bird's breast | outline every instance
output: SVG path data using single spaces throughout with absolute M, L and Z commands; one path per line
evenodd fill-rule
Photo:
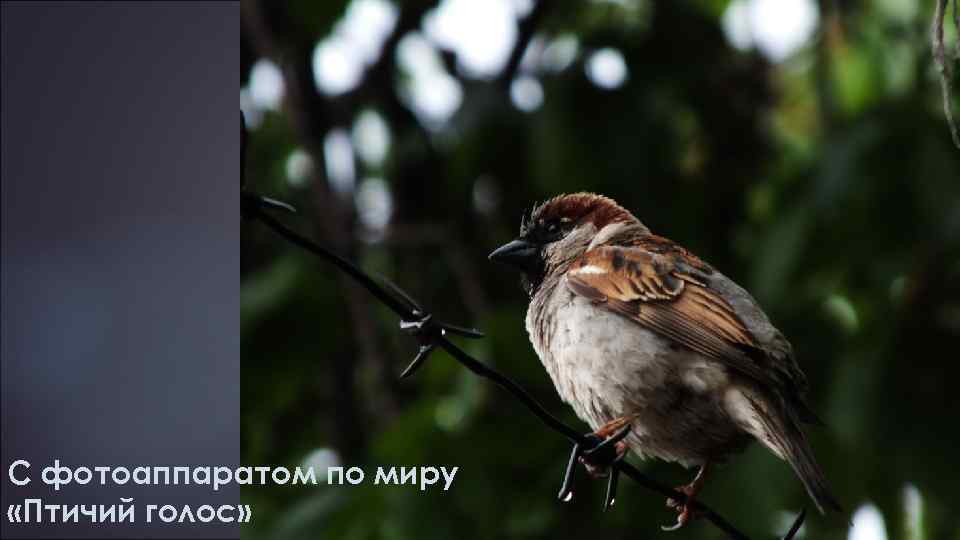
M 580 417 L 595 427 L 608 421 L 625 411 L 638 408 L 664 390 L 670 377 L 675 374 L 679 356 L 691 356 L 688 352 L 679 350 L 664 339 L 633 321 L 573 294 L 561 285 L 554 291 L 551 301 L 539 311 L 533 305 L 527 319 L 527 326 L 536 350 L 562 399 L 573 407 Z
M 634 418 L 632 432 L 628 441 L 633 449 L 645 455 L 656 455 L 665 459 L 693 463 L 701 461 L 713 448 L 727 445 L 736 430 L 719 403 L 730 384 L 729 376 L 723 366 L 675 344 L 630 319 L 575 295 L 560 284 L 548 297 L 533 301 L 527 316 L 527 327 L 536 350 L 562 399 L 573 407 L 578 416 L 595 429 L 614 419 L 628 415 Z M 691 441 L 702 442 L 702 447 L 691 446 Z

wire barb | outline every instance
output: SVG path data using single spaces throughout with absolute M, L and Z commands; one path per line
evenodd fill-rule
M 573 447 L 566 466 L 560 490 L 558 494 L 558 499 L 563 502 L 569 502 L 573 496 L 573 491 L 572 487 L 575 476 L 576 466 L 580 453 L 580 443 L 575 443 Z
M 404 379 L 408 377 L 418 370 L 429 355 L 433 351 L 435 347 L 433 344 L 424 344 L 426 345 L 421 345 L 417 354 L 410 364 L 400 373 L 400 378 Z
M 244 190 L 241 193 L 241 215 L 245 218 L 254 218 L 260 212 L 268 210 L 279 210 L 293 214 L 297 213 L 296 208 L 287 203 L 253 193 Z
M 620 473 L 619 469 L 615 468 L 611 470 L 603 503 L 603 511 L 605 512 L 614 506 L 615 502 L 617 486 Z
M 623 454 L 618 454 L 615 444 L 626 438 L 632 427 L 628 424 L 606 439 L 602 439 L 594 433 L 585 434 L 580 441 L 575 442 L 565 469 L 558 498 L 562 501 L 567 502 L 572 499 L 576 465 L 578 460 L 600 468 L 609 468 L 607 486 L 602 509 L 606 511 L 614 505 L 620 470 L 613 466 L 623 459 Z

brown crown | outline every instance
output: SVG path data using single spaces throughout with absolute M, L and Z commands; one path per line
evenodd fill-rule
M 583 192 L 579 193 L 560 195 L 546 201 L 533 209 L 528 220 L 523 223 L 524 228 L 542 220 L 549 221 L 553 219 L 566 220 L 576 223 L 592 223 L 598 230 L 611 223 L 624 222 L 634 222 L 638 221 L 634 215 L 620 206 L 613 200 L 607 197 L 592 193 Z

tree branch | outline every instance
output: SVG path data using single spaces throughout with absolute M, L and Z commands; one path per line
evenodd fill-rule
M 534 35 L 537 28 L 552 7 L 555 0 L 538 0 L 532 10 L 518 25 L 518 36 L 507 63 L 499 78 L 499 85 L 505 89 L 509 88 L 518 71 L 524 55 Z
M 960 150 L 960 135 L 953 116 L 952 97 L 952 69 L 955 58 L 948 60 L 944 40 L 943 31 L 945 15 L 948 8 L 949 0 L 937 0 L 932 26 L 932 50 L 934 61 L 937 65 L 943 99 L 944 113 L 950 130 L 951 136 L 955 146 Z M 958 14 L 958 1 L 954 0 L 954 24 L 960 34 L 960 14 Z M 957 52 L 954 56 L 960 56 L 960 37 L 958 37 Z

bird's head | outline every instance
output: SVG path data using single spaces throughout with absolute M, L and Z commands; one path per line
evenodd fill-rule
M 533 208 L 531 212 L 523 217 L 519 236 L 514 240 L 500 247 L 489 255 L 489 259 L 513 266 L 522 271 L 524 289 L 532 296 L 546 277 L 561 272 L 576 258 L 592 247 L 601 244 L 627 228 L 647 230 L 637 218 L 610 198 L 592 193 L 576 193 L 556 196 Z

